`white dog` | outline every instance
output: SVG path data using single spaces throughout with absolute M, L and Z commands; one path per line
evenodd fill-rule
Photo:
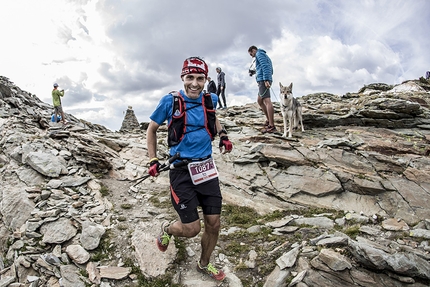
M 288 87 L 284 86 L 279 82 L 280 88 L 280 101 L 281 111 L 283 116 L 284 130 L 283 137 L 286 137 L 288 130 L 288 137 L 291 138 L 292 136 L 292 129 L 298 127 L 299 121 L 301 124 L 302 133 L 304 131 L 302 115 L 302 107 L 298 101 L 293 97 L 292 90 L 293 82 Z M 287 123 L 288 122 L 289 127 L 287 130 Z

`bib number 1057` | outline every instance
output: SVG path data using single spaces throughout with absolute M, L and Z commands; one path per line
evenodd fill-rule
M 212 179 L 218 177 L 218 172 L 215 165 L 213 158 L 206 159 L 208 160 L 197 162 L 192 162 L 188 164 L 188 169 L 192 180 L 194 185 L 197 185 Z

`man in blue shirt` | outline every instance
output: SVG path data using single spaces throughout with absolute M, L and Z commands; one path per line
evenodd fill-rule
M 259 89 L 258 97 L 257 98 L 257 102 L 265 115 L 266 119 L 265 126 L 262 132 L 265 133 L 272 133 L 276 132 L 276 128 L 274 124 L 274 110 L 272 102 L 270 96 L 270 89 L 272 82 L 273 69 L 271 60 L 264 49 L 259 49 L 255 46 L 251 46 L 248 50 L 249 55 L 255 59 L 256 67 L 256 79 Z
M 232 146 L 225 131 L 216 117 L 211 121 L 207 120 L 207 115 L 215 115 L 214 111 L 218 100 L 216 94 L 208 94 L 212 99 L 212 110 L 207 109 L 203 91 L 208 72 L 208 66 L 203 60 L 197 57 L 191 57 L 184 61 L 181 76 L 185 88 L 178 92 L 164 96 L 150 117 L 151 121 L 147 130 L 147 146 L 150 159 L 150 167 L 148 173 L 152 176 L 158 176 L 160 163 L 157 158 L 157 130 L 164 121 L 168 122 L 169 135 L 179 135 L 174 142 L 169 141 L 170 151 L 170 156 L 179 153 L 180 159 L 189 162 L 187 166 L 171 169 L 169 173 L 171 197 L 172 204 L 179 216 L 180 220 L 170 223 L 165 221 L 161 226 L 161 232 L 156 241 L 159 250 L 165 252 L 172 237 L 193 237 L 199 234 L 201 227 L 197 207 L 201 206 L 204 219 L 204 231 L 201 241 L 202 249 L 200 259 L 197 263 L 197 270 L 219 281 L 225 279 L 225 273 L 221 270 L 216 269 L 209 261 L 212 253 L 217 243 L 220 229 L 220 216 L 222 204 L 222 197 L 219 184 L 218 173 L 212 157 L 212 140 L 217 133 L 220 137 L 219 149 L 221 153 L 231 152 Z M 173 104 L 180 98 L 184 106 Z M 182 128 L 177 128 L 178 124 Z

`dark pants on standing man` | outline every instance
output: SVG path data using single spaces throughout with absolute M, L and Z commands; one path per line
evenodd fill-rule
M 218 86 L 217 91 L 218 98 L 219 108 L 223 108 L 223 105 L 221 103 L 221 98 L 223 101 L 225 109 L 227 107 L 226 104 L 225 92 L 226 86 L 221 90 L 221 86 Z

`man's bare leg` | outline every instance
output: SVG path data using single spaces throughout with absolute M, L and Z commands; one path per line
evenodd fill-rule
M 265 105 L 263 100 L 258 94 L 257 98 L 257 102 L 262 110 L 266 118 L 266 119 L 269 123 L 270 125 L 270 121 L 268 115 L 268 111 L 266 105 Z
M 196 236 L 200 231 L 201 230 L 200 219 L 197 220 L 193 222 L 185 224 L 179 221 L 176 221 L 169 225 L 165 230 L 169 235 L 172 235 L 176 237 L 185 237 L 190 238 Z
M 270 127 L 271 126 L 274 126 L 274 110 L 272 102 L 270 98 L 264 98 L 263 101 L 264 105 L 266 108 L 266 112 L 267 112 L 266 116 L 269 122 Z
M 210 263 L 210 258 L 218 240 L 220 227 L 220 215 L 204 215 L 204 231 L 201 240 L 201 245 L 202 249 L 201 253 L 200 262 L 201 266 L 206 266 Z

